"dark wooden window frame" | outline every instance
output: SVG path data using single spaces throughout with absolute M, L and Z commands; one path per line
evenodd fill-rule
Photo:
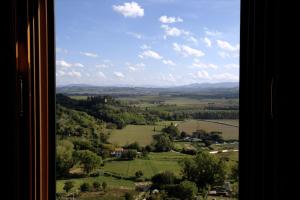
M 4 68 L 4 72 L 8 77 L 5 90 L 8 97 L 6 101 L 7 116 L 4 121 L 10 134 L 3 135 L 3 140 L 7 141 L 8 151 L 4 158 L 9 164 L 5 170 L 10 174 L 4 194 L 9 195 L 9 199 L 16 200 L 55 200 L 55 47 L 54 0 L 4 0 L 3 10 L 8 19 L 3 31 L 4 35 L 3 40 L 5 56 L 9 66 Z M 240 199 L 284 199 L 282 184 L 278 183 L 280 171 L 278 167 L 279 160 L 277 156 L 278 152 L 277 146 L 279 142 L 279 121 L 278 88 L 280 83 L 279 22 L 279 0 L 241 0 L 241 26 L 240 49 L 240 127 L 240 154 Z M 271 133 L 273 137 L 268 137 Z

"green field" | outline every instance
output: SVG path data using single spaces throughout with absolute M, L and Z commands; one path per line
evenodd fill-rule
M 145 159 L 137 159 L 130 161 L 115 161 L 107 162 L 104 167 L 104 171 L 115 173 L 124 176 L 131 177 L 129 176 L 134 176 L 136 171 L 140 170 L 143 171 L 145 179 L 146 178 L 150 178 L 154 175 L 161 172 L 168 170 L 173 172 L 177 175 L 180 176 L 180 164 L 177 162 L 186 157 L 191 157 L 191 156 L 179 153 L 173 152 L 166 152 L 164 153 L 150 153 L 149 156 L 149 160 Z
M 56 189 L 58 193 L 64 192 L 63 191 L 63 187 L 65 182 L 68 181 L 72 181 L 74 182 L 74 186 L 73 191 L 74 191 L 79 188 L 81 184 L 85 182 L 88 183 L 92 184 L 94 181 L 104 182 L 104 181 L 108 184 L 108 188 L 113 188 L 130 189 L 134 189 L 135 187 L 134 183 L 131 181 L 127 180 L 123 180 L 117 179 L 113 177 L 101 176 L 97 177 L 78 178 L 65 180 L 57 180 L 56 183 Z
M 121 146 L 137 141 L 140 145 L 145 146 L 152 143 L 153 139 L 152 136 L 159 133 L 154 131 L 154 126 L 156 130 L 157 131 L 158 131 L 163 127 L 160 125 L 127 125 L 125 128 L 121 129 L 117 129 L 113 130 L 110 136 L 109 141 L 110 142 Z
M 213 131 L 221 131 L 224 139 L 237 139 L 238 141 L 239 135 L 239 131 L 238 127 L 234 127 L 234 126 L 216 123 L 210 121 L 194 120 L 188 120 L 179 124 L 178 127 L 180 131 L 184 131 L 190 134 L 198 129 L 202 129 L 208 132 Z M 232 121 L 234 120 L 229 120 Z M 237 123 L 239 122 L 234 122 Z

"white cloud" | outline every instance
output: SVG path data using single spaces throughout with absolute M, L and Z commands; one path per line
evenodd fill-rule
M 110 66 L 106 64 L 97 64 L 96 67 L 99 68 L 108 68 Z
M 143 35 L 138 33 L 132 32 L 127 32 L 127 34 L 132 36 L 137 39 L 142 39 L 143 37 Z
M 118 78 L 124 78 L 125 77 L 123 73 L 119 72 L 114 72 L 114 75 Z
M 229 53 L 225 52 L 221 51 L 223 52 L 218 52 L 218 54 L 221 58 L 226 59 L 227 58 L 231 58 L 231 55 Z
M 80 52 L 80 54 L 88 57 L 94 57 L 94 58 L 99 56 L 95 53 L 87 52 Z
M 171 27 L 167 25 L 161 25 L 161 28 L 165 31 L 165 35 L 164 38 L 168 37 L 166 36 L 170 36 L 177 37 L 183 35 L 190 35 L 190 33 L 189 32 L 182 29 L 179 29 L 175 27 Z
M 196 68 L 204 68 L 204 69 L 208 68 L 212 69 L 216 69 L 219 67 L 216 65 L 211 63 L 207 63 L 195 62 L 197 63 L 193 63 L 192 66 Z
M 62 67 L 67 68 L 72 66 L 72 64 L 67 62 L 68 61 L 61 60 L 57 60 L 56 63 L 57 68 L 58 67 Z
M 207 71 L 203 70 L 202 71 L 198 71 L 190 74 L 193 78 L 198 79 L 207 80 L 211 82 L 215 82 L 231 81 L 239 81 L 239 76 L 238 76 L 234 74 L 228 73 L 216 74 L 210 75 Z
M 175 66 L 176 64 L 171 60 L 163 60 L 162 62 L 167 65 Z
M 161 16 L 159 19 L 160 22 L 163 23 L 170 23 L 183 22 L 183 20 L 179 17 L 173 17 Z
M 194 37 L 193 36 L 189 36 L 188 38 L 187 36 L 187 40 L 193 42 L 194 44 L 198 44 L 198 40 Z
M 72 70 L 73 71 L 68 72 L 67 75 L 71 77 L 78 78 L 80 78 L 82 76 L 80 72 Z
M 78 67 L 84 67 L 84 65 L 80 63 L 74 63 L 73 66 Z
M 106 78 L 105 74 L 103 72 L 99 71 L 97 74 L 98 76 L 102 78 Z
M 181 54 L 185 57 L 192 56 L 196 57 L 200 57 L 205 55 L 201 50 L 192 48 L 188 46 L 184 45 L 180 45 L 176 43 L 173 43 L 173 49 Z
M 162 75 L 161 78 L 163 81 L 172 82 L 176 82 L 176 79 L 173 74 L 169 73 L 171 74 L 166 75 Z
M 238 76 L 234 74 L 228 73 L 225 73 L 221 74 L 217 74 L 212 77 L 214 80 L 223 81 L 239 81 L 239 76 Z
M 225 68 L 230 69 L 239 69 L 239 64 L 238 64 L 230 63 L 232 64 L 228 64 L 224 65 Z
M 205 33 L 206 35 L 215 37 L 218 36 L 222 35 L 222 32 L 216 31 L 211 31 L 207 29 L 206 28 Z
M 202 79 L 211 79 L 211 78 L 208 72 L 204 70 L 200 71 L 198 71 L 194 73 L 191 74 L 193 77 L 199 79 L 199 78 Z
M 57 70 L 56 75 L 57 76 L 64 76 L 66 73 L 65 72 L 61 70 Z
M 220 51 L 222 52 L 218 52 L 218 54 L 221 58 L 225 59 L 230 58 L 238 58 L 239 56 L 239 52 L 236 52 L 238 51 L 227 53 L 229 52 Z
M 146 50 L 146 49 L 150 49 L 151 47 L 145 44 L 144 43 L 141 47 L 141 49 Z
M 234 46 L 229 43 L 230 42 L 219 40 L 217 40 L 217 45 L 222 49 L 229 51 L 238 51 L 239 49 L 239 44 L 238 44 Z
M 211 47 L 212 43 L 210 39 L 206 37 L 203 39 L 203 40 L 207 47 Z
M 126 65 L 127 65 L 129 70 L 131 71 L 135 71 L 142 70 L 144 69 L 145 65 L 144 63 L 140 63 L 134 64 L 126 63 Z
M 162 55 L 161 57 L 157 52 L 151 50 L 147 50 L 143 52 L 141 52 L 143 53 L 138 56 L 141 58 L 148 58 L 146 57 L 150 58 L 157 59 L 162 59 Z
M 132 17 L 130 18 L 143 17 L 144 15 L 144 10 L 138 3 L 134 2 L 126 2 L 122 5 L 113 5 L 113 10 L 121 14 L 125 17 Z

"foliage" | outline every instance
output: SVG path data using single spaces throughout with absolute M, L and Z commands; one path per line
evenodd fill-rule
M 165 134 L 155 135 L 154 139 L 155 139 L 154 145 L 155 149 L 155 151 L 160 152 L 165 152 L 170 151 L 173 147 L 174 146 L 172 140 L 169 135 L 168 135 L 164 133 Z
M 102 161 L 101 157 L 94 153 L 88 150 L 79 150 L 74 152 L 74 157 L 79 163 L 83 165 L 83 169 L 85 173 L 89 173 L 94 169 L 99 166 L 102 162 Z
M 74 164 L 73 154 L 74 150 L 73 148 L 74 148 L 73 144 L 69 141 L 65 140 L 61 140 L 57 142 L 56 149 L 56 171 L 57 177 L 60 177 L 67 176 L 69 173 L 70 168 L 72 168 Z
M 132 193 L 126 192 L 124 196 L 125 200 L 134 200 L 134 197 Z
M 128 150 L 123 152 L 121 156 L 121 159 L 127 160 L 131 160 L 135 159 L 137 155 L 137 151 L 134 149 L 130 149 Z
M 159 173 L 153 176 L 151 180 L 154 187 L 156 187 L 160 188 L 164 186 L 164 185 L 168 185 L 173 184 L 177 182 L 177 178 L 174 174 L 173 172 L 169 171 L 164 171 L 166 172 Z
M 71 181 L 66 181 L 63 188 L 67 193 L 74 187 L 74 183 Z
M 180 133 L 179 129 L 174 125 L 172 123 L 171 125 L 162 129 L 162 132 L 166 133 L 172 137 L 178 137 Z
M 199 188 L 203 188 L 207 186 L 208 185 L 212 185 L 221 184 L 224 182 L 226 173 L 225 164 L 224 162 L 211 155 L 207 152 L 199 152 L 194 159 L 185 158 L 181 163 L 182 165 L 182 173 L 184 178 L 190 181 L 192 181 L 196 183 Z
M 101 185 L 100 182 L 96 181 L 95 181 L 94 180 L 93 185 L 94 190 L 95 190 L 97 191 L 101 189 Z
M 91 185 L 88 183 L 84 182 L 84 183 L 80 185 L 80 191 L 83 192 L 87 192 L 91 191 Z
M 138 170 L 138 172 L 137 170 L 135 174 L 136 178 L 142 177 L 143 176 L 143 172 L 140 170 Z

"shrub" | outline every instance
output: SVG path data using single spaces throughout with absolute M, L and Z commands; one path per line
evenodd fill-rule
M 68 181 L 64 183 L 64 185 L 63 189 L 68 193 L 74 186 L 73 182 L 72 181 Z
M 82 192 L 86 192 L 91 191 L 91 185 L 90 184 L 85 182 L 86 183 L 81 184 L 80 187 L 80 191 Z

